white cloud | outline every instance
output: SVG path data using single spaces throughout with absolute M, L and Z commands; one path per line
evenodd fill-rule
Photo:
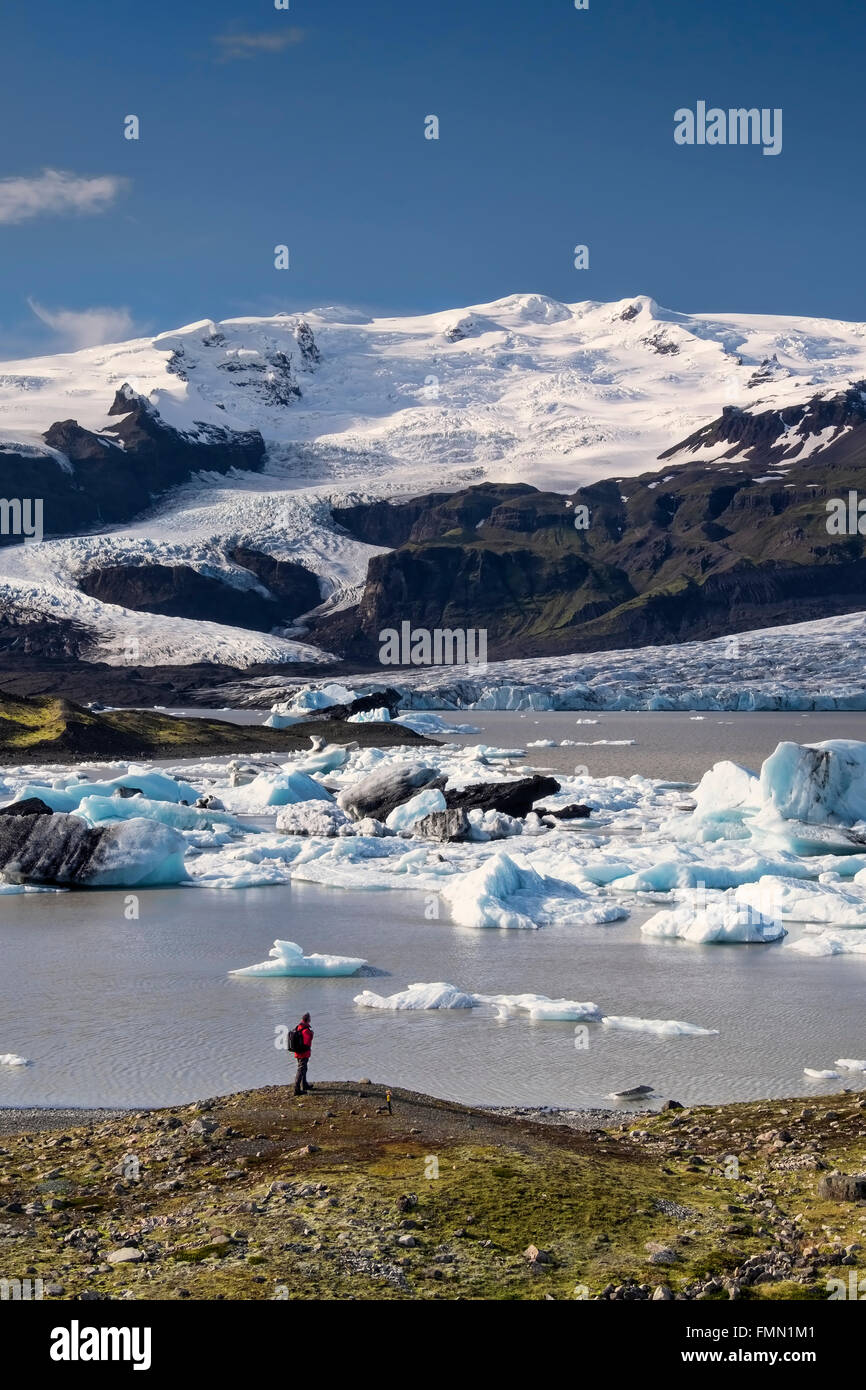
M 256 57 L 262 54 L 279 52 L 287 47 L 302 42 L 306 33 L 300 28 L 287 28 L 279 32 L 259 33 L 233 33 L 214 36 L 213 42 L 220 48 L 220 61 L 226 61 Z
M 102 212 L 111 205 L 129 180 L 108 175 L 90 178 L 78 176 L 69 172 L 47 169 L 33 177 L 14 177 L 0 180 L 0 223 L 12 224 L 45 215 L 82 214 Z
M 63 309 L 48 310 L 31 299 L 27 300 L 35 315 L 55 332 L 64 345 L 74 350 L 125 340 L 133 336 L 133 319 L 127 308 L 96 307 L 79 311 Z

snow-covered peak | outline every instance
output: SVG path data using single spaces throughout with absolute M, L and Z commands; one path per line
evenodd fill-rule
M 274 458 L 303 453 L 305 474 L 394 490 L 484 479 L 520 481 L 567 490 L 597 478 L 652 469 L 658 456 L 735 405 L 752 411 L 775 409 L 836 393 L 866 376 L 866 325 L 824 319 L 763 315 L 687 314 L 665 309 L 644 294 L 617 301 L 562 303 L 541 294 L 520 292 L 498 300 L 416 316 L 371 318 L 340 306 L 256 318 L 204 319 L 150 338 L 0 365 L 0 439 L 33 443 L 54 421 L 73 418 L 88 429 L 104 430 L 115 391 L 125 383 L 151 403 L 169 424 L 188 431 L 197 421 L 240 430 L 260 429 Z

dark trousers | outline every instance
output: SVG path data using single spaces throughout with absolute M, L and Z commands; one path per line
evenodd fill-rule
M 309 1058 L 297 1058 L 297 1069 L 294 1088 L 294 1093 L 299 1094 L 308 1090 L 307 1077 L 307 1070 Z

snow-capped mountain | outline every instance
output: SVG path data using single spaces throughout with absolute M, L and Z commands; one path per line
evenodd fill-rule
M 0 364 L 0 438 L 35 443 L 52 422 L 72 417 L 89 430 L 103 429 L 115 392 L 125 383 L 150 400 L 166 423 L 184 430 L 195 421 L 262 433 L 272 456 L 292 457 L 297 474 L 368 485 L 386 480 L 395 488 L 488 478 L 566 490 L 604 476 L 635 473 L 733 404 L 752 410 L 798 404 L 819 391 L 833 393 L 866 376 L 866 325 L 797 317 L 671 313 L 644 296 L 607 304 L 589 301 L 568 305 L 526 293 L 483 305 L 415 317 L 368 319 L 344 309 L 312 310 L 305 314 L 198 323 L 154 337 L 60 356 Z
M 670 312 L 643 296 L 614 303 L 561 303 L 528 293 L 487 304 L 416 317 L 372 319 L 341 309 L 194 324 L 148 339 L 0 365 L 0 457 L 13 461 L 22 480 L 31 466 L 62 475 L 71 502 L 92 488 L 84 469 L 99 469 L 100 487 L 133 447 L 123 433 L 123 410 L 136 403 L 184 444 L 211 450 L 182 460 L 182 471 L 150 487 L 154 505 L 143 514 L 137 505 L 120 522 L 70 523 L 73 536 L 0 548 L 0 597 L 8 623 L 57 629 L 62 650 L 107 661 L 164 664 L 215 661 L 233 665 L 328 658 L 293 634 L 297 611 L 267 631 L 215 622 L 204 599 L 194 619 L 111 601 L 106 571 L 127 582 L 131 568 L 183 566 L 200 580 L 226 585 L 258 601 L 274 597 L 261 566 L 238 562 L 237 553 L 293 563 L 316 575 L 326 610 L 356 603 L 371 558 L 380 548 L 349 537 L 331 521 L 331 506 L 365 498 L 462 488 L 489 479 L 569 492 L 604 478 L 624 478 L 655 468 L 662 453 L 726 465 L 761 452 L 753 439 L 740 448 L 739 414 L 783 420 L 785 458 L 806 458 L 857 430 L 860 383 L 866 380 L 866 325 L 806 318 Z M 244 464 L 243 444 L 251 439 L 256 462 Z M 837 397 L 849 399 L 850 410 L 827 405 Z

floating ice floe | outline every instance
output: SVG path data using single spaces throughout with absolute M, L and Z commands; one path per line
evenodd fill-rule
M 231 975 L 258 977 L 338 977 L 354 975 L 368 963 L 364 959 L 325 954 L 312 954 L 306 957 L 301 946 L 293 942 L 277 939 L 269 953 L 271 959 L 243 968 L 230 971 Z
M 478 1003 L 493 1006 L 499 1019 L 509 1019 L 522 1012 L 527 1013 L 531 1021 L 602 1021 L 602 1012 L 596 1004 L 589 1001 L 583 1002 L 564 999 L 551 999 L 546 996 L 537 994 L 497 995 L 478 994 L 473 996 Z
M 12 1053 L 0 1054 L 0 1065 L 15 1067 L 21 1067 L 31 1065 L 30 1060 L 22 1056 Z
M 804 1069 L 804 1074 L 812 1079 L 819 1080 L 837 1080 L 841 1079 L 839 1071 L 827 1069 L 816 1069 L 808 1067 Z
M 478 1001 L 475 996 L 465 993 L 448 982 L 410 984 L 404 990 L 389 996 L 382 996 L 367 990 L 355 997 L 354 1002 L 361 1007 L 393 1011 L 412 1010 L 467 1009 L 477 1007 Z
M 795 941 L 787 943 L 784 949 L 815 957 L 824 957 L 851 954 L 866 954 L 866 932 L 855 930 L 829 930 L 810 932 Z
M 866 1072 L 866 1059 L 838 1058 L 835 1062 L 835 1066 L 844 1070 L 854 1072 Z
M 423 735 L 450 734 L 473 734 L 481 732 L 479 728 L 471 724 L 456 724 L 449 722 L 436 712 L 424 712 L 419 710 L 404 714 L 400 714 L 396 720 L 392 721 Z
M 843 884 L 837 875 L 824 874 L 816 881 L 778 876 L 762 876 L 757 882 L 739 887 L 736 893 L 738 901 L 748 904 L 770 916 L 794 922 L 818 923 L 841 927 L 866 928 L 866 875 L 861 870 L 850 884 Z
M 719 1030 L 704 1027 L 684 1021 L 652 1019 L 628 1016 L 605 1015 L 601 1021 L 605 1027 L 627 1031 L 646 1032 L 663 1037 L 690 1036 L 704 1036 L 717 1035 Z
M 785 929 L 780 923 L 737 899 L 730 889 L 700 908 L 687 903 L 673 909 L 663 909 L 643 923 L 640 930 L 643 936 L 661 938 L 676 938 L 696 944 L 726 942 L 755 944 L 776 941 L 787 935 Z

